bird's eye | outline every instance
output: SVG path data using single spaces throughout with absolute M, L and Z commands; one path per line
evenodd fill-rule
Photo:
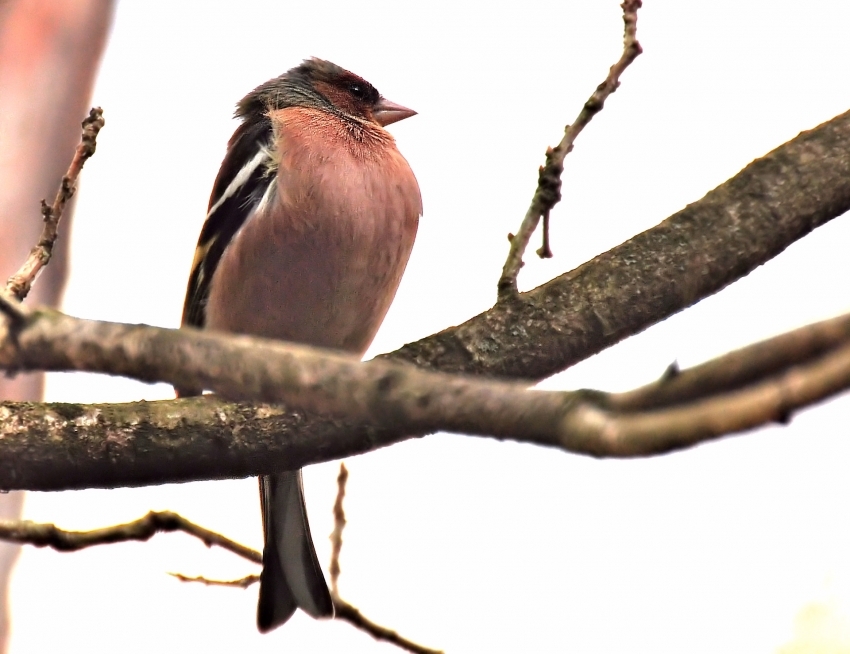
M 367 97 L 367 90 L 364 85 L 357 83 L 353 83 L 349 85 L 349 90 L 352 95 L 358 99 L 363 100 Z

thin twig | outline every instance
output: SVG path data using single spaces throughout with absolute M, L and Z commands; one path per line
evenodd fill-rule
M 346 621 L 358 629 L 367 633 L 377 640 L 387 642 L 407 651 L 417 654 L 442 654 L 442 650 L 435 650 L 425 647 L 407 639 L 400 635 L 395 631 L 382 626 L 368 619 L 355 607 L 341 598 L 335 593 L 332 594 L 335 612 L 335 619 Z M 201 576 L 192 577 L 176 573 L 168 573 L 183 582 L 190 582 L 201 583 L 208 586 L 247 588 L 260 580 L 260 575 L 248 575 L 242 578 L 233 580 L 219 580 L 211 579 Z
M 536 252 L 540 258 L 552 258 L 553 254 L 550 245 L 550 234 L 549 230 L 550 218 L 550 211 L 547 209 L 542 216 L 543 221 L 542 232 L 542 246 Z
M 0 540 L 34 545 L 38 547 L 50 547 L 59 551 L 75 551 L 93 546 L 128 541 L 146 541 L 159 532 L 182 531 L 199 539 L 209 546 L 218 546 L 255 563 L 262 563 L 262 554 L 224 536 L 193 523 L 175 513 L 168 511 L 155 512 L 151 511 L 145 516 L 132 522 L 84 532 L 62 530 L 51 524 L 9 520 L 0 520 Z
M 584 128 L 603 107 L 606 99 L 618 89 L 620 76 L 641 53 L 642 49 L 636 37 L 637 13 L 642 4 L 642 0 L 626 0 L 622 3 L 624 26 L 624 49 L 619 61 L 611 67 L 608 75 L 586 102 L 574 123 L 566 126 L 564 135 L 557 147 L 547 149 L 545 165 L 540 167 L 538 185 L 527 213 L 517 233 L 509 236 L 510 250 L 498 283 L 498 299 L 505 300 L 517 297 L 517 276 L 523 264 L 523 256 L 531 237 L 536 229 L 541 217 L 548 216 L 549 212 L 561 200 L 561 178 L 565 157 L 573 148 L 575 140 Z M 548 246 L 548 224 L 544 224 L 544 245 L 537 253 L 542 257 L 552 256 Z
M 95 153 L 97 136 L 104 123 L 102 108 L 92 108 L 88 116 L 82 123 L 82 133 L 81 142 L 77 147 L 69 168 L 62 180 L 52 205 L 49 205 L 42 199 L 41 209 L 44 225 L 39 240 L 19 270 L 8 279 L 5 291 L 19 300 L 25 299 L 39 273 L 49 262 L 52 256 L 54 244 L 58 236 L 58 225 L 67 203 L 75 194 L 79 175 L 86 161 Z
M 685 370 L 679 370 L 677 366 L 671 366 L 658 381 L 630 391 L 607 396 L 604 403 L 606 409 L 622 413 L 645 412 L 687 403 L 731 392 L 780 374 L 795 366 L 812 361 L 850 342 L 850 313 L 838 317 L 811 324 L 744 347 Z
M 339 562 L 342 544 L 342 534 L 346 523 L 346 519 L 343 506 L 348 476 L 348 472 L 344 462 L 340 462 L 340 469 L 337 481 L 338 485 L 338 492 L 333 509 L 334 519 L 334 528 L 330 537 L 332 545 L 332 552 L 330 565 L 331 589 L 332 596 L 338 596 L 338 581 L 341 570 Z
M 179 573 L 167 573 L 183 582 L 194 582 L 201 583 L 208 586 L 213 586 L 247 588 L 260 581 L 260 575 L 253 574 L 234 580 L 219 580 L 211 579 L 201 576 L 190 577 Z
M 335 617 L 346 621 L 371 635 L 377 640 L 388 642 L 415 654 L 442 654 L 442 650 L 436 650 L 424 647 L 401 636 L 396 632 L 376 624 L 361 614 L 359 610 L 338 597 L 334 597 Z
M 787 424 L 795 412 L 850 388 L 850 344 L 838 348 L 805 364 L 796 366 L 736 391 L 714 395 L 695 401 L 667 407 L 661 410 L 632 413 L 609 412 L 591 403 L 581 403 L 565 418 L 564 427 L 569 434 L 570 448 L 597 456 L 631 457 L 677 450 L 772 423 Z M 616 395 L 610 404 L 617 406 Z
M 262 564 L 262 553 L 245 546 L 222 535 L 200 526 L 171 511 L 151 512 L 145 516 L 132 522 L 84 532 L 62 530 L 51 524 L 9 520 L 0 520 L 0 540 L 51 548 L 62 552 L 77 551 L 91 546 L 130 541 L 146 541 L 159 532 L 182 531 L 199 539 L 209 546 L 218 546 L 254 563 Z M 334 595 L 336 616 L 379 640 L 384 640 L 412 652 L 430 653 L 434 651 L 411 642 L 394 632 L 367 619 L 355 608 Z M 203 577 L 191 577 L 177 573 L 168 573 L 183 582 L 195 582 L 207 585 L 246 588 L 259 581 L 259 575 L 250 575 L 234 580 L 216 580 Z

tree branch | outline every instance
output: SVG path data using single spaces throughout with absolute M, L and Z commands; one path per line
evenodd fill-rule
M 660 224 L 535 289 L 505 301 L 462 324 L 410 344 L 387 356 L 446 372 L 458 372 L 537 381 L 554 374 L 694 304 L 744 276 L 816 228 L 850 210 L 850 111 L 798 136 L 749 165 L 738 174 Z
M 51 548 L 62 552 L 77 551 L 91 546 L 130 541 L 146 541 L 159 532 L 182 531 L 199 539 L 209 546 L 219 546 L 256 564 L 262 564 L 262 554 L 217 533 L 200 526 L 175 513 L 168 511 L 152 512 L 141 518 L 129 523 L 83 532 L 61 530 L 53 524 L 24 521 L 0 520 L 0 540 Z M 435 650 L 426 648 L 402 637 L 395 632 L 365 618 L 354 606 L 335 596 L 334 603 L 337 618 L 348 622 L 376 639 L 389 642 L 416 654 L 440 654 Z M 226 581 L 213 580 L 202 577 L 190 577 L 176 573 L 170 573 L 182 582 L 198 582 L 211 585 L 247 588 L 259 580 L 259 575 L 249 575 L 241 579 Z
M 746 168 L 735 177 L 654 228 L 534 290 L 505 302 L 461 325 L 401 348 L 390 357 L 437 370 L 533 380 L 548 376 L 692 304 L 742 276 L 818 226 L 850 209 L 850 112 L 797 137 Z M 366 451 L 400 440 L 399 431 L 329 418 L 307 418 L 303 412 L 285 413 L 285 409 L 254 408 L 200 400 L 195 403 L 158 403 L 118 406 L 4 404 L 0 464 L 0 487 L 37 489 L 124 485 L 247 475 Z M 14 370 L 21 363 L 13 337 L 36 333 L 4 322 L 3 363 Z M 32 368 L 41 357 L 63 345 L 29 342 Z M 128 348 L 146 328 L 125 326 Z M 116 343 L 117 374 L 125 361 L 125 347 Z M 184 360 L 178 348 L 166 354 L 177 369 Z
M 498 296 L 501 301 L 517 297 L 517 276 L 523 264 L 523 256 L 531 237 L 536 229 L 542 216 L 544 220 L 543 233 L 543 245 L 537 254 L 543 259 L 553 256 L 549 247 L 548 228 L 550 210 L 561 200 L 561 176 L 563 172 L 565 158 L 573 149 L 575 140 L 596 114 L 602 110 L 606 99 L 619 88 L 621 75 L 643 51 L 636 37 L 637 13 L 642 5 L 642 0 L 625 0 L 622 4 L 624 27 L 624 48 L 620 59 L 610 68 L 608 76 L 597 88 L 586 102 L 573 124 L 566 126 L 563 138 L 556 147 L 547 149 L 545 166 L 540 166 L 538 184 L 530 206 L 516 235 L 509 235 L 510 250 L 498 284 Z
M 224 536 L 193 523 L 179 515 L 169 511 L 151 512 L 143 517 L 132 522 L 84 532 L 68 531 L 60 529 L 53 524 L 26 521 L 0 520 L 0 540 L 51 548 L 63 552 L 76 551 L 97 545 L 110 544 L 129 541 L 146 541 L 156 534 L 162 532 L 182 531 L 199 539 L 209 547 L 215 545 L 258 564 L 262 563 L 262 554 Z
M 256 574 L 252 574 L 238 579 L 230 580 L 221 580 L 211 579 L 201 576 L 196 576 L 192 577 L 178 573 L 167 573 L 180 581 L 190 583 L 201 583 L 208 586 L 231 587 L 245 589 L 260 581 L 260 575 Z
M 70 166 L 62 180 L 52 206 L 42 200 L 41 211 L 44 223 L 41 235 L 36 245 L 29 254 L 25 262 L 17 272 L 8 279 L 5 291 L 19 300 L 25 299 L 39 273 L 49 262 L 52 256 L 54 244 L 58 236 L 58 225 L 67 203 L 75 193 L 78 178 L 86 161 L 95 153 L 97 135 L 105 123 L 102 108 L 92 108 L 87 118 L 83 120 L 81 142 L 77 147 Z
M 2 366 L 96 370 L 211 388 L 230 398 L 287 403 L 328 416 L 344 415 L 348 420 L 318 419 L 277 407 L 234 405 L 209 396 L 178 401 L 114 405 L 0 405 L 0 485 L 13 488 L 51 489 L 176 481 L 261 474 L 370 451 L 411 437 L 441 430 L 512 439 L 594 456 L 639 457 L 677 449 L 769 422 L 786 420 L 792 412 L 846 389 L 850 382 L 850 316 L 810 326 L 799 334 L 782 336 L 771 345 L 759 344 L 691 370 L 655 385 L 621 396 L 592 391 L 564 392 L 528 391 L 520 384 L 437 373 L 385 361 L 361 363 L 353 358 L 280 342 L 187 330 L 172 330 L 79 320 L 53 312 L 32 312 L 0 355 Z M 737 357 L 739 373 L 726 377 L 731 388 L 709 383 L 702 392 L 693 391 L 693 380 L 705 379 Z M 784 349 L 796 341 L 802 352 Z M 666 407 L 647 412 L 641 407 Z
M 850 342 L 850 313 L 838 317 L 809 325 L 725 354 L 712 360 L 684 371 L 674 367 L 658 381 L 633 391 L 609 396 L 605 408 L 620 412 L 648 411 L 676 405 L 739 389 L 769 377 L 783 373 L 791 367 L 811 361 Z
M 340 462 L 340 471 L 337 480 L 338 490 L 333 509 L 334 519 L 334 528 L 330 538 L 332 545 L 332 549 L 331 560 L 329 570 L 331 581 L 331 592 L 332 596 L 338 596 L 339 592 L 338 587 L 338 581 L 341 570 L 339 561 L 341 553 L 342 543 L 342 534 L 346 524 L 346 519 L 343 506 L 348 476 L 348 471 L 344 462 Z
M 367 632 L 377 640 L 383 640 L 415 654 L 442 654 L 442 650 L 435 650 L 421 646 L 401 636 L 396 632 L 376 624 L 362 615 L 357 608 L 335 596 L 334 605 L 336 618 L 344 620 L 357 627 Z

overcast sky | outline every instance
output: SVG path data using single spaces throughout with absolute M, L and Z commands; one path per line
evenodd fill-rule
M 752 653 L 811 651 L 819 634 L 829 633 L 828 651 L 850 651 L 849 401 L 843 398 L 796 416 L 790 425 L 643 461 L 599 461 L 535 447 L 448 435 L 432 436 L 352 459 L 340 591 L 369 617 L 423 644 L 453 652 Z M 553 145 L 621 52 L 621 12 L 615 0 L 539 2 L 194 2 L 121 1 L 92 103 L 104 107 L 107 124 L 84 174 L 72 236 L 73 262 L 64 310 L 83 317 L 177 326 L 186 280 L 213 180 L 233 128 L 232 107 L 250 89 L 313 55 L 329 59 L 367 78 L 387 97 L 420 113 L 390 128 L 422 187 L 425 213 L 405 280 L 370 353 L 377 354 L 466 319 L 492 305 L 510 231 L 516 230 L 530 200 L 546 146 Z M 805 2 L 646 0 L 637 32 L 645 50 L 566 160 L 563 201 L 552 214 L 552 261 L 527 260 L 520 287 L 534 287 L 661 221 L 786 140 L 850 108 L 849 3 L 843 0 Z M 345 623 L 317 622 L 301 614 L 269 636 L 255 633 L 256 589 L 240 590 L 181 584 L 166 572 L 232 579 L 258 570 L 244 561 L 180 534 L 68 554 L 26 548 L 12 582 L 13 652 L 111 651 L 391 652 Z M 766 265 L 712 298 L 544 383 L 547 388 L 627 389 L 655 378 L 675 359 L 684 367 L 761 338 L 848 310 L 849 226 L 843 217 L 821 228 Z M 26 518 L 81 530 L 135 519 L 151 509 L 169 509 L 249 545 L 262 546 L 255 479 L 134 489 L 28 494 Z M 48 399 L 90 402 L 169 398 L 171 389 L 102 376 L 49 375 Z M 328 562 L 337 462 L 305 470 L 308 508 L 320 561 Z

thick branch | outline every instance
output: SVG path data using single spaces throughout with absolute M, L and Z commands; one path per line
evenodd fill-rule
M 795 339 L 809 357 L 777 348 L 762 344 L 751 347 L 757 363 L 738 366 L 746 372 L 733 380 L 731 392 L 709 385 L 701 396 L 685 384 L 681 403 L 658 411 L 626 413 L 623 406 L 670 406 L 671 397 L 666 388 L 674 379 L 624 397 L 583 390 L 575 393 L 528 391 L 522 385 L 432 372 L 383 361 L 361 363 L 349 357 L 273 341 L 187 330 L 174 330 L 77 320 L 54 312 L 32 312 L 0 351 L 0 365 L 56 369 L 98 370 L 184 385 L 208 387 L 234 399 L 288 402 L 307 410 L 362 421 L 335 424 L 328 419 L 311 424 L 325 425 L 326 434 L 300 428 L 305 416 L 278 408 L 231 405 L 210 397 L 113 407 L 54 405 L 43 415 L 44 407 L 0 406 L 0 483 L 6 487 L 35 489 L 101 486 L 254 475 L 361 453 L 414 436 L 442 430 L 513 439 L 596 456 L 638 456 L 678 449 L 772 421 L 784 421 L 795 410 L 840 392 L 850 386 L 850 316 L 807 327 L 810 336 Z M 722 367 L 714 362 L 680 374 L 683 380 L 706 378 L 706 371 Z M 763 367 L 769 359 L 766 376 L 754 379 L 749 369 Z M 779 344 L 793 343 L 792 335 L 778 340 Z M 728 356 L 746 361 L 746 352 Z

